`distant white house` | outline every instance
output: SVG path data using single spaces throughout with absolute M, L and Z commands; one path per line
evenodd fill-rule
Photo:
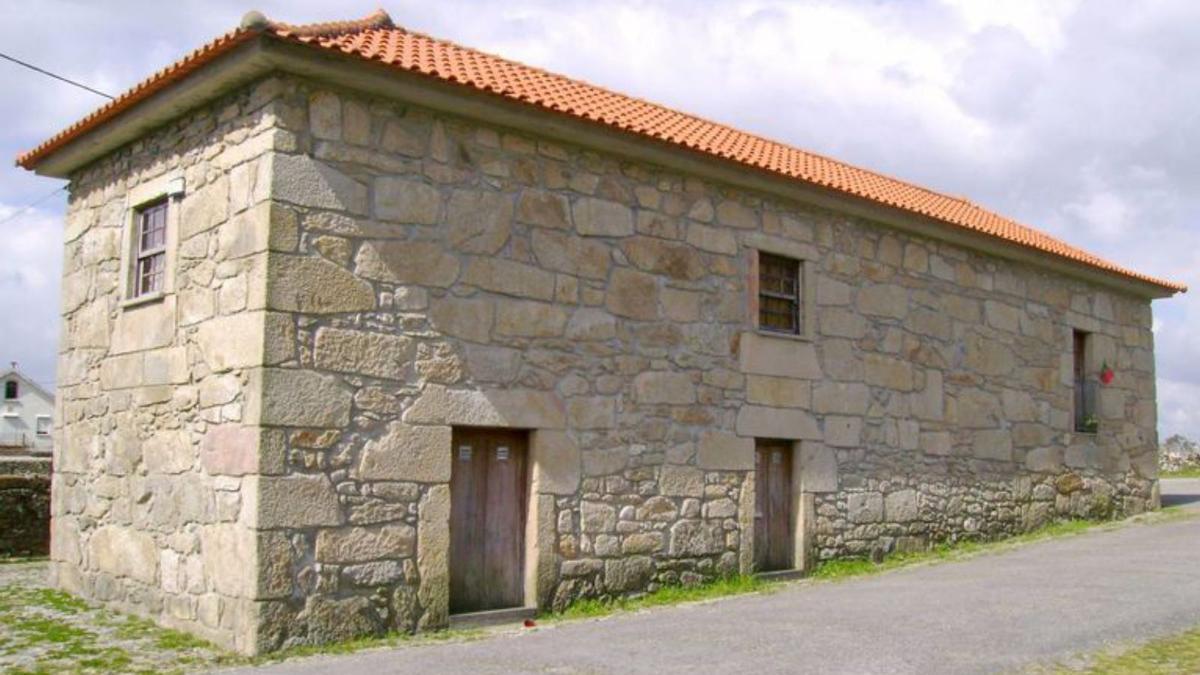
M 52 442 L 54 399 L 53 395 L 17 369 L 15 362 L 12 367 L 0 373 L 0 382 L 3 390 L 0 402 L 0 454 L 49 454 L 52 450 Z

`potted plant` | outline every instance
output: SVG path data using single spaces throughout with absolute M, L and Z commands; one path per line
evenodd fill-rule
M 1105 360 L 1099 374 L 1099 379 L 1104 385 L 1108 385 L 1113 381 L 1115 373 Z
M 1090 415 L 1083 420 L 1082 430 L 1087 433 L 1095 433 L 1098 431 L 1099 423 L 1097 418 L 1093 415 Z

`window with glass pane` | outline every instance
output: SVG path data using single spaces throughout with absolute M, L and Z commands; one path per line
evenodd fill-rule
M 759 252 L 759 328 L 766 330 L 796 334 L 801 333 L 800 316 L 800 260 Z
M 162 290 L 165 272 L 166 223 L 168 204 L 165 200 L 145 207 L 137 213 L 138 231 L 136 265 L 134 281 L 134 296 L 140 296 Z

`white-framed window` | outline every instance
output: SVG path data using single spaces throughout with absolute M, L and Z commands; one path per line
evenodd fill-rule
M 36 417 L 36 426 L 35 431 L 38 436 L 47 436 L 51 434 L 52 428 L 52 418 L 48 415 L 40 415 Z
M 139 207 L 135 214 L 135 233 L 132 283 L 130 297 L 135 298 L 163 291 L 166 272 L 167 221 L 169 205 L 169 199 L 165 197 Z
M 126 197 L 126 223 L 122 236 L 122 308 L 139 308 L 156 304 L 174 292 L 172 270 L 175 263 L 176 232 L 184 190 L 184 180 L 180 176 L 165 174 L 131 187 Z

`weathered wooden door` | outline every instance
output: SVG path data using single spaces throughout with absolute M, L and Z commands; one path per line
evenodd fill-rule
M 524 602 L 523 575 L 526 485 L 527 433 L 508 430 L 457 428 L 453 433 L 451 490 L 450 551 L 450 612 L 457 613 L 523 606 Z
M 756 444 L 756 466 L 755 558 L 757 571 L 773 571 L 793 568 L 792 476 L 792 442 L 776 440 L 758 440 Z

